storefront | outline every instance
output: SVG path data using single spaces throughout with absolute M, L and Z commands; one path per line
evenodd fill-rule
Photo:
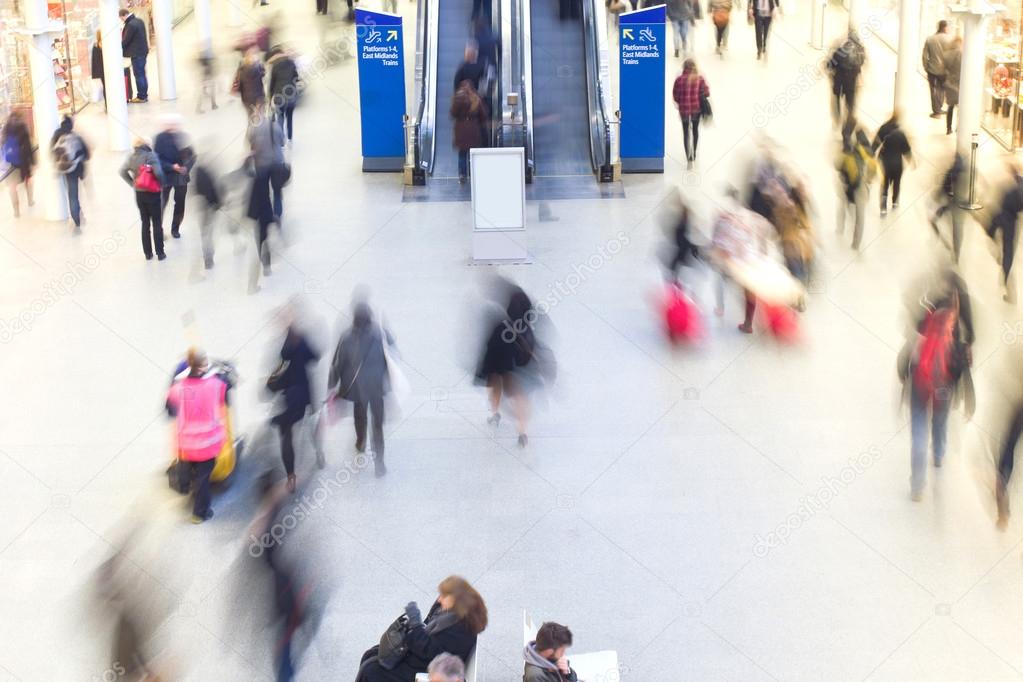
M 985 64 L 985 98 L 983 124 L 984 129 L 1006 148 L 1011 150 L 1023 148 L 1023 117 L 1020 106 L 1020 82 L 1021 64 L 1020 19 L 1023 0 L 1012 0 L 1012 5 L 1006 5 L 1005 11 L 992 17 L 989 22 L 989 37 L 986 45 Z
M 15 32 L 24 27 L 19 5 L 15 0 L 0 0 L 0 116 L 4 122 L 12 111 L 20 111 L 31 128 L 32 124 L 32 82 L 29 65 L 29 44 Z
M 53 41 L 53 59 L 57 92 L 58 109 L 63 113 L 76 113 L 88 104 L 93 94 L 91 67 L 91 50 L 99 24 L 99 11 L 98 0 L 50 0 L 47 4 L 47 13 L 49 18 L 64 25 L 64 34 Z

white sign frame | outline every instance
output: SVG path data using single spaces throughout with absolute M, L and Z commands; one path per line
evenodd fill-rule
M 471 200 L 473 218 L 473 263 L 520 263 L 531 262 L 526 248 L 525 151 L 522 147 L 501 148 L 475 148 L 470 151 Z

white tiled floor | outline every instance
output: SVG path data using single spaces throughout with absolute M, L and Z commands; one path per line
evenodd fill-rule
M 159 411 L 169 369 L 190 341 L 181 319 L 192 313 L 196 332 L 210 353 L 236 358 L 243 376 L 238 408 L 241 429 L 253 442 L 246 474 L 276 455 L 261 434 L 268 407 L 257 395 L 277 334 L 270 315 L 297 292 L 334 335 L 354 285 L 366 282 L 397 335 L 415 393 L 403 416 L 389 425 L 389 476 L 379 480 L 354 464 L 347 423 L 330 435 L 328 477 L 350 466 L 356 473 L 286 537 L 285 550 L 303 558 L 329 600 L 322 626 L 302 658 L 299 679 L 352 679 L 360 656 L 408 600 L 428 602 L 439 579 L 460 572 L 478 585 L 490 608 L 490 625 L 480 641 L 481 680 L 518 680 L 521 611 L 570 624 L 579 651 L 617 649 L 624 680 L 998 680 L 1023 678 L 1021 526 L 994 530 L 990 460 L 1016 387 L 1020 349 L 1011 333 L 1021 314 L 1000 300 L 995 266 L 973 224 L 962 264 L 976 303 L 978 414 L 969 425 L 953 416 L 948 466 L 932 475 L 923 503 L 908 500 L 908 433 L 895 406 L 894 358 L 900 342 L 903 282 L 925 265 L 932 246 L 923 200 L 952 147 L 922 106 L 906 114 L 920 165 L 906 175 L 902 208 L 882 221 L 872 208 L 861 256 L 836 236 L 827 81 L 798 81 L 822 54 L 807 48 L 808 16 L 799 10 L 777 22 L 769 64 L 754 61 L 752 29 L 736 21 L 727 58 L 714 57 L 709 25 L 697 26 L 697 55 L 711 85 L 716 118 L 703 131 L 697 170 L 683 172 L 679 126 L 667 105 L 669 156 L 665 175 L 625 177 L 625 199 L 551 202 L 557 222 L 537 222 L 537 206 L 528 206 L 533 264 L 504 270 L 539 297 L 623 230 L 630 242 L 552 309 L 561 378 L 548 406 L 536 413 L 528 449 L 518 450 L 512 427 L 487 428 L 484 395 L 470 382 L 479 288 L 491 270 L 467 265 L 471 220 L 466 203 L 402 203 L 398 176 L 360 174 L 357 78 L 352 60 L 322 72 L 296 115 L 293 182 L 286 195 L 286 228 L 292 241 L 258 295 L 245 293 L 250 256 L 221 238 L 215 271 L 197 279 L 198 235 L 192 214 L 163 264 L 141 259 L 132 194 L 114 174 L 122 157 L 104 150 L 105 123 L 93 106 L 78 123 L 96 147 L 83 237 L 31 216 L 15 221 L 0 199 L 0 319 L 9 322 L 42 296 L 47 282 L 75 272 L 73 290 L 32 313 L 32 328 L 2 346 L 0 477 L 6 484 L 0 532 L 0 680 L 101 679 L 110 667 L 110 621 L 94 599 L 93 571 L 135 523 L 149 531 L 131 550 L 157 631 L 152 646 L 177 661 L 174 677 L 199 680 L 270 679 L 273 634 L 263 616 L 268 592 L 240 569 L 252 497 L 243 484 L 216 498 L 214 522 L 193 528 L 160 474 L 168 456 L 168 426 Z M 818 210 L 822 268 L 803 319 L 806 342 L 792 349 L 734 332 L 741 301 L 732 298 L 724 321 L 709 317 L 709 339 L 697 350 L 667 348 L 648 300 L 658 283 L 659 211 L 666 192 L 681 182 L 700 216 L 709 216 L 725 182 L 739 183 L 756 134 L 756 113 L 786 91 L 792 101 L 766 127 L 809 180 Z M 235 100 L 204 116 L 193 115 L 191 60 L 194 24 L 176 29 L 180 100 L 131 108 L 132 129 L 151 135 L 159 111 L 181 110 L 202 154 L 226 171 L 242 158 L 243 113 Z M 861 117 L 873 128 L 884 119 L 891 100 L 894 57 L 875 40 L 861 100 Z M 312 57 L 317 33 L 310 6 L 276 0 L 268 9 L 245 9 L 249 21 L 280 11 L 283 37 Z M 88 252 L 120 232 L 123 243 L 83 271 Z M 761 540 L 796 519 L 785 544 L 767 549 Z M 1000 150 L 984 142 L 984 168 L 997 169 Z M 300 479 L 313 478 L 310 452 L 301 452 Z M 838 35 L 845 14 L 829 13 L 829 35 Z M 218 45 L 234 37 L 216 13 Z M 824 502 L 801 519 L 806 498 Z

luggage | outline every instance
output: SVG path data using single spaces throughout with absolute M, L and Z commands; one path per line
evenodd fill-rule
M 799 339 L 798 315 L 790 306 L 770 304 L 760 301 L 768 331 L 781 343 L 796 343 Z
M 686 342 L 691 343 L 698 341 L 703 337 L 704 329 L 699 310 L 695 303 L 677 283 L 671 283 L 667 286 L 662 311 L 665 327 L 669 340 L 674 343 Z

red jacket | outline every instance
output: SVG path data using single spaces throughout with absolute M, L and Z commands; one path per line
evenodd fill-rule
M 673 89 L 673 98 L 678 108 L 680 115 L 685 116 L 697 115 L 700 111 L 700 94 L 709 98 L 709 87 L 702 76 L 688 72 L 684 72 L 675 81 Z

